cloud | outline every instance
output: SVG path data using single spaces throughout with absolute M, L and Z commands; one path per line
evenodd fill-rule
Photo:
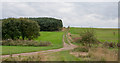
M 118 2 L 120 0 L 0 0 L 3 2 Z
M 21 15 L 26 16 L 34 14 L 37 14 L 36 10 L 28 5 L 23 3 L 18 4 L 20 3 L 16 4 L 18 3 L 7 3 L 7 5 L 4 5 L 4 2 L 3 4 L 3 16 L 7 16 L 6 15 L 9 17 L 16 16 L 23 16 Z M 9 15 L 8 16 L 8 14 L 9 14 Z
M 104 27 L 102 26 L 107 27 L 118 27 L 117 22 L 118 24 L 118 20 L 117 17 L 113 19 L 109 19 L 105 20 L 101 19 L 103 18 L 103 16 L 95 14 L 88 14 L 90 15 L 86 15 L 82 17 L 84 22 L 84 25 L 82 26 L 87 25 L 85 26 L 89 25 L 91 27 Z
M 100 15 L 97 15 L 97 14 L 88 14 L 88 15 L 84 15 L 84 16 L 79 17 L 79 20 L 78 17 L 73 17 L 73 18 L 71 18 L 69 20 L 65 18 L 63 18 L 63 21 L 66 21 L 64 22 L 65 24 L 63 25 L 68 26 L 69 24 L 70 26 L 78 26 L 78 27 L 81 27 L 81 26 L 84 27 L 84 26 L 86 27 L 87 26 L 87 27 L 118 27 L 118 18 L 117 17 L 113 19 L 103 20 L 102 18 L 104 17 Z M 100 17 L 98 18 L 98 17 Z M 70 21 L 69 21 L 70 20 Z
M 96 2 L 92 3 L 88 2 L 68 2 L 70 3 L 63 2 L 57 3 L 59 2 L 32 2 L 27 3 L 27 2 L 22 3 L 16 2 L 18 3 L 12 2 L 13 3 L 6 2 L 4 3 L 3 4 L 3 17 L 21 17 L 19 16 L 26 17 L 39 17 L 37 16 L 42 17 L 53 17 L 58 18 L 63 20 L 64 27 L 65 26 L 69 26 L 67 25 L 74 26 L 82 26 L 99 27 L 117 27 L 118 19 L 117 21 L 118 15 L 118 7 L 117 3 L 114 2 L 108 3 L 109 2 L 103 3 L 104 2 L 100 3 Z
M 0 20 L 2 17 L 2 3 L 0 3 Z

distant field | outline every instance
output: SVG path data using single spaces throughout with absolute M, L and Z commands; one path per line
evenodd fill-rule
M 94 29 L 96 32 L 96 36 L 99 41 L 104 42 L 106 41 L 111 42 L 116 42 L 117 44 L 118 40 L 118 29 L 117 29 L 112 28 L 114 29 L 110 28 L 112 29 L 107 28 L 94 28 Z M 90 29 L 88 28 L 77 28 L 71 27 L 69 32 L 71 33 L 73 38 L 78 37 L 80 37 L 80 32 L 84 31 L 86 29 Z M 115 32 L 115 36 L 114 34 Z
M 50 46 L 45 47 L 47 46 L 44 47 L 39 47 L 25 46 L 2 46 L 2 53 L 3 55 L 8 54 L 13 54 L 20 53 L 31 52 L 45 50 L 54 49 L 61 48 L 63 46 L 62 37 L 64 32 L 40 32 L 40 35 L 42 35 L 37 38 L 33 40 L 40 41 L 49 41 L 53 44 Z

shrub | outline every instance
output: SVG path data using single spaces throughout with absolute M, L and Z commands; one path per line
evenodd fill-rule
M 74 49 L 71 51 L 76 52 L 88 52 L 90 50 L 88 48 L 84 47 L 80 48 L 82 47 L 79 47 Z
M 117 47 L 120 47 L 120 43 L 117 43 Z
M 116 44 L 113 42 L 104 42 L 103 45 L 104 47 L 108 47 L 112 48 L 116 47 Z
M 109 42 L 104 42 L 103 45 L 105 47 L 109 47 Z
M 110 44 L 109 42 L 109 47 L 112 48 L 116 47 L 115 46 L 115 43 L 111 42 Z
M 39 42 L 31 40 L 4 40 L 3 42 L 2 40 L 2 45 L 9 46 L 47 46 L 51 45 L 51 42 L 41 42 L 43 41 Z
M 86 46 L 90 45 L 88 46 L 91 47 L 91 44 L 95 44 L 99 42 L 96 38 L 95 36 L 95 32 L 94 29 L 90 28 L 91 29 L 88 29 L 80 33 L 81 39 L 79 39 L 79 43 L 85 44 Z

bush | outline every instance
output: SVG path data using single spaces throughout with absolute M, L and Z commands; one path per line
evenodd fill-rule
M 94 29 L 90 28 L 92 29 L 88 29 L 82 32 L 81 31 L 80 37 L 81 35 L 81 40 L 79 40 L 79 43 L 85 44 L 87 46 L 88 44 L 90 48 L 91 46 L 91 44 L 95 44 L 99 42 L 96 38 L 95 36 L 95 32 Z
M 104 42 L 103 45 L 104 47 L 108 47 L 112 48 L 116 47 L 116 44 L 113 42 Z
M 47 46 L 51 45 L 51 42 L 39 42 L 31 40 L 4 40 L 3 42 L 2 40 L 2 45 L 9 46 Z
M 81 48 L 79 47 L 74 49 L 71 51 L 76 52 L 88 52 L 90 50 L 88 48 L 84 47 Z
M 117 47 L 120 47 L 120 43 L 117 43 Z
M 109 47 L 112 48 L 116 47 L 115 43 L 111 42 L 110 44 L 109 42 Z
M 109 47 L 109 42 L 104 42 L 103 45 L 105 47 Z

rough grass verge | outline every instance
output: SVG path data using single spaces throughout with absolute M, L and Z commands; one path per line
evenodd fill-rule
M 105 48 L 91 48 L 89 52 L 89 55 L 92 60 L 90 61 L 117 61 L 118 59 L 118 51 L 114 50 L 110 50 Z
M 73 48 L 72 52 L 88 52 L 90 50 L 88 48 L 82 47 L 78 47 L 74 49 Z
M 2 43 L 2 45 L 7 46 L 36 46 L 34 47 L 41 46 L 47 46 L 51 45 L 51 42 L 44 42 L 46 41 L 42 42 L 44 41 L 39 42 L 31 40 L 3 40 Z
M 35 55 L 26 56 L 22 56 L 20 55 L 16 57 L 13 57 L 11 54 L 10 56 L 6 58 L 2 58 L 2 61 L 6 62 L 7 61 L 43 61 L 43 57 L 45 56 L 39 54 L 35 54 Z

